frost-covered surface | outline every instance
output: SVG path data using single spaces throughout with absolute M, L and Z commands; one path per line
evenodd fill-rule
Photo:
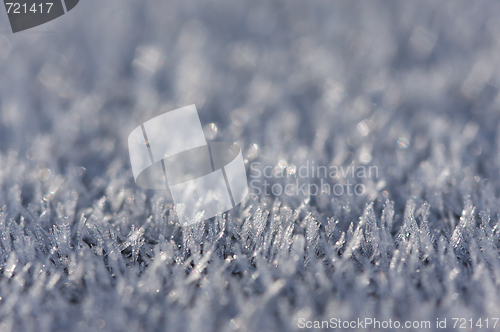
M 381 320 L 431 320 L 458 317 L 470 319 L 499 317 L 500 307 L 500 213 L 499 94 L 500 6 L 492 1 L 347 2 L 317 1 L 87 1 L 62 18 L 34 30 L 54 33 L 4 34 L 0 39 L 0 331 L 280 331 L 297 329 L 297 319 L 318 320 L 376 317 Z M 126 143 L 129 131 L 143 121 L 170 109 L 196 102 L 203 124 L 216 122 L 219 140 L 240 142 L 248 160 L 267 165 L 300 165 L 312 160 L 318 165 L 355 165 L 378 166 L 378 177 L 357 179 L 367 186 L 365 196 L 276 197 L 254 195 L 226 215 L 183 229 L 172 211 L 171 201 L 162 193 L 142 190 L 133 183 Z

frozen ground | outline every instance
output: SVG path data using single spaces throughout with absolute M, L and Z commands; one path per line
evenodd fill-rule
M 25 33 L 0 35 L 0 331 L 298 331 L 298 319 L 315 320 L 372 318 L 398 320 L 448 320 L 448 330 L 452 330 L 452 318 L 490 319 L 489 331 L 500 310 L 500 156 L 499 152 L 500 96 L 500 5 L 493 1 L 197 1 L 86 0 L 60 19 Z M 218 129 L 217 140 L 240 142 L 248 161 L 290 169 L 314 161 L 317 165 L 378 167 L 378 177 L 354 179 L 367 187 L 365 195 L 326 195 L 314 197 L 261 195 L 251 197 L 224 216 L 190 227 L 181 228 L 164 193 L 141 190 L 133 181 L 126 144 L 129 131 L 143 121 L 168 110 L 195 102 L 203 124 L 215 123 Z M 8 31 L 4 10 L 1 29 Z M 349 179 L 328 179 L 333 185 Z

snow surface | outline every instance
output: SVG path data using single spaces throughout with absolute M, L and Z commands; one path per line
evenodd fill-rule
M 382 320 L 447 320 L 451 330 L 452 318 L 499 318 L 500 309 L 500 136 L 498 132 L 500 121 L 500 4 L 493 1 L 199 1 L 146 1 L 86 0 L 59 19 L 25 33 L 10 34 L 4 13 L 0 48 L 0 331 L 299 331 L 298 320 L 354 320 L 368 316 Z M 378 177 L 352 179 L 367 186 L 365 195 L 325 195 L 313 197 L 253 195 L 227 214 L 189 227 L 181 227 L 164 192 L 138 189 L 132 178 L 126 136 L 139 124 L 165 111 L 195 103 L 208 136 L 221 141 L 236 141 L 243 147 L 247 160 L 288 170 L 313 161 L 318 165 L 378 167 Z

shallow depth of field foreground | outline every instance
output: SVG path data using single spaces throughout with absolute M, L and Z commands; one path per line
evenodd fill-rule
M 61 18 L 26 33 L 0 34 L 0 331 L 262 331 L 297 331 L 315 321 L 374 319 L 401 323 L 430 321 L 431 327 L 412 330 L 436 330 L 436 320 L 447 320 L 447 330 L 453 330 L 454 318 L 472 319 L 473 330 L 489 331 L 500 314 L 500 4 L 490 1 L 228 1 L 107 1 L 87 0 Z M 143 190 L 133 182 L 126 136 L 139 124 L 171 109 L 195 103 L 209 140 L 237 142 L 243 149 L 250 185 L 269 181 L 268 191 L 251 189 L 252 194 L 228 213 L 191 226 L 181 227 L 169 197 L 163 191 Z M 372 176 L 344 175 L 300 178 L 310 184 L 359 184 L 362 193 L 280 193 L 277 188 L 296 181 L 301 165 L 375 168 Z

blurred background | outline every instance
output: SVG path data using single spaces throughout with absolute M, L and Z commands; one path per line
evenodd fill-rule
M 280 1 L 266 2 L 194 1 L 176 2 L 99 1 L 87 0 L 78 5 L 78 10 L 24 33 L 9 34 L 6 14 L 2 12 L 1 67 L 2 149 L 26 149 L 32 144 L 42 143 L 44 135 L 59 153 L 84 163 L 94 151 L 90 151 L 91 136 L 116 145 L 112 153 L 123 154 L 128 127 L 175 107 L 195 103 L 204 123 L 215 122 L 222 137 L 274 148 L 300 144 L 309 147 L 321 140 L 330 145 L 337 132 L 345 133 L 362 120 L 369 119 L 367 130 L 379 129 L 390 122 L 388 135 L 414 135 L 409 128 L 427 124 L 428 119 L 449 123 L 480 119 L 489 107 L 496 105 L 498 78 L 498 43 L 500 24 L 495 21 L 500 6 L 493 1 L 463 2 L 433 1 L 418 3 L 363 1 L 352 3 L 321 1 Z
M 274 166 L 280 159 L 300 164 L 299 158 L 317 160 L 323 164 L 361 163 L 379 165 L 386 182 L 393 178 L 399 183 L 430 153 L 429 141 L 438 140 L 444 150 L 436 158 L 462 158 L 466 156 L 451 155 L 452 136 L 461 133 L 471 142 L 479 134 L 484 141 L 472 146 L 470 152 L 478 171 L 489 177 L 498 170 L 481 157 L 496 144 L 498 121 L 499 48 L 500 28 L 497 18 L 500 8 L 495 1 L 424 1 L 420 3 L 364 1 L 350 3 L 333 1 L 255 1 L 251 2 L 213 1 L 86 1 L 81 2 L 76 10 L 42 26 L 15 34 L 10 33 L 6 13 L 1 12 L 0 63 L 0 149 L 5 152 L 13 150 L 34 163 L 43 163 L 54 173 L 64 173 L 68 168 L 85 167 L 89 181 L 95 176 L 101 176 L 111 161 L 118 159 L 129 169 L 126 138 L 131 129 L 143 121 L 180 106 L 196 104 L 208 136 L 214 139 L 239 142 L 251 161 L 259 156 Z
M 364 1 L 255 1 L 251 2 L 213 1 L 81 1 L 76 10 L 42 26 L 15 34 L 10 33 L 6 14 L 2 11 L 0 47 L 0 148 L 2 152 L 14 151 L 30 165 L 55 174 L 71 173 L 77 167 L 84 167 L 83 182 L 86 186 L 96 177 L 102 177 L 113 160 L 119 162 L 132 180 L 126 143 L 129 132 L 144 121 L 180 106 L 196 104 L 208 138 L 236 142 L 242 147 L 248 161 L 259 161 L 264 165 L 300 165 L 311 159 L 323 165 L 376 165 L 379 169 L 379 178 L 367 184 L 371 189 L 367 197 L 358 201 L 359 208 L 375 198 L 397 200 L 403 205 L 410 196 L 430 187 L 439 191 L 453 171 L 458 177 L 498 179 L 498 153 L 499 85 L 500 5 L 493 1 L 424 1 L 420 3 Z M 433 174 L 444 172 L 443 182 L 436 185 Z M 421 163 L 430 158 L 432 167 L 423 168 Z M 412 176 L 418 184 L 410 184 Z

